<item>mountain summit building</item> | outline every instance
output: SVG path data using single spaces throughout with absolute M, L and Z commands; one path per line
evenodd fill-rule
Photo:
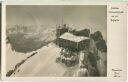
M 68 32 L 65 32 L 65 33 L 61 35 L 58 39 L 58 44 L 59 46 L 69 50 L 71 51 L 78 52 L 87 48 L 89 48 L 90 40 L 90 38 L 89 37 L 77 36 L 72 34 Z

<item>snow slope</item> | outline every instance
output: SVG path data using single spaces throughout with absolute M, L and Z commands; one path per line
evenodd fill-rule
M 6 62 L 6 72 L 7 72 L 14 69 L 16 64 L 20 62 L 30 56 L 33 52 L 27 53 L 28 54 L 21 53 L 14 51 L 12 51 L 11 46 L 9 43 L 6 45 L 6 59 L 7 57 Z
M 18 70 L 14 73 L 13 74 L 12 76 L 21 76 L 19 77 L 24 76 L 24 77 L 27 76 L 63 76 L 64 72 L 65 74 L 66 68 L 64 68 L 61 64 L 57 63 L 56 62 L 55 60 L 57 55 L 59 54 L 60 50 L 60 48 L 56 47 L 57 46 L 52 43 L 48 44 L 50 45 L 45 46 L 38 50 L 37 51 L 38 53 L 30 59 L 24 63 L 24 64 L 20 66 Z

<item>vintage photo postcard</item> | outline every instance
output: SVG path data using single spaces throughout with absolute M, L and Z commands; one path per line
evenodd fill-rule
M 2 49 L 4 57 L 2 57 L 2 80 L 31 80 L 56 79 L 89 80 L 126 80 L 127 73 L 126 60 L 127 55 L 126 50 L 126 21 L 127 15 L 126 11 L 127 7 L 127 4 L 122 2 L 118 3 L 102 3 L 98 4 L 98 3 L 93 4 L 87 3 L 77 3 L 63 4 L 57 3 L 49 4 L 45 3 L 35 4 L 24 4 L 8 3 L 4 5 L 4 11 L 5 15 L 3 19 L 4 23 L 3 28 L 4 28 L 2 32 L 4 37 L 2 43 Z

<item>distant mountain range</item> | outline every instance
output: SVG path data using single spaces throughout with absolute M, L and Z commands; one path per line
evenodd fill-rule
M 56 31 L 55 27 L 48 28 L 43 26 L 42 24 L 42 27 L 38 27 L 38 28 L 37 30 L 36 26 L 31 26 L 17 25 L 13 25 L 15 26 L 11 26 L 13 27 L 6 30 L 7 32 L 7 43 L 9 42 L 11 44 L 12 48 L 12 50 L 14 50 L 18 52 L 22 52 L 24 53 L 33 51 L 38 49 L 52 41 L 54 41 L 56 38 Z M 102 51 L 106 51 L 105 52 L 107 51 L 107 47 L 106 42 L 103 38 L 103 36 L 101 32 L 99 31 L 97 31 L 93 33 L 90 36 L 96 43 L 97 48 Z

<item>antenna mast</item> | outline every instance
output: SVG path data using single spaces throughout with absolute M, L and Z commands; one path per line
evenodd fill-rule
M 63 24 L 63 15 L 62 17 L 62 26 Z

